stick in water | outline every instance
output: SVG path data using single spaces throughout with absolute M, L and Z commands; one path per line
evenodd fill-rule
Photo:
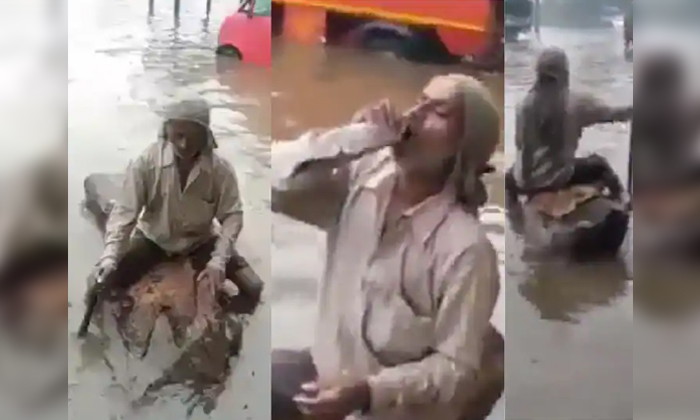
M 100 302 L 99 302 L 105 288 L 104 283 L 101 278 L 98 278 L 96 283 L 92 286 L 88 292 L 87 306 L 77 334 L 79 338 L 84 338 L 87 334 L 93 315 Z

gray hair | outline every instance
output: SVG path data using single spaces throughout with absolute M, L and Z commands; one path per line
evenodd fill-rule
M 454 184 L 457 200 L 471 213 L 476 214 L 480 208 L 488 201 L 488 191 L 482 176 L 494 170 L 489 163 L 498 146 L 501 136 L 501 118 L 492 96 L 484 84 L 475 78 L 464 74 L 450 74 L 443 76 L 438 76 L 453 85 L 455 90 L 463 99 L 464 116 L 463 135 L 460 145 L 460 150 L 456 157 L 454 167 L 450 176 L 450 182 Z

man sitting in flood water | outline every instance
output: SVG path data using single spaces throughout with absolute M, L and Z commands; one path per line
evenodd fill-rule
M 210 124 L 210 109 L 205 101 L 193 99 L 180 102 L 168 108 L 160 137 L 133 161 L 128 168 L 121 198 L 112 209 L 106 228 L 104 252 L 96 268 L 98 276 L 123 291 L 138 280 L 157 264 L 169 256 L 181 254 L 192 254 L 205 247 L 212 256 L 198 276 L 199 290 L 209 291 L 198 297 L 198 321 L 213 320 L 214 294 L 226 278 L 236 282 L 242 299 L 249 299 L 254 306 L 260 296 L 263 284 L 256 282 L 245 283 L 240 280 L 254 278 L 236 275 L 241 265 L 234 246 L 243 225 L 243 213 L 235 171 L 226 160 L 215 153 L 216 143 Z M 215 231 L 215 220 L 220 223 L 220 232 Z
M 272 419 L 326 418 L 330 419 L 358 418 L 384 420 L 453 420 L 485 418 L 503 391 L 502 339 L 490 323 L 500 286 L 496 252 L 479 224 L 478 211 L 488 198 L 482 177 L 500 139 L 500 117 L 485 86 L 471 77 L 456 74 L 434 78 L 426 87 L 416 106 L 399 119 L 386 102 L 358 114 L 354 124 L 318 135 L 309 134 L 296 141 L 273 145 L 273 167 L 279 168 L 287 158 L 293 160 L 285 185 L 273 190 L 272 209 L 328 231 L 326 267 L 322 280 L 314 343 L 310 351 L 272 351 Z
M 509 171 L 506 181 L 506 188 L 512 200 L 519 194 L 533 196 L 541 192 L 554 192 L 571 186 L 605 181 L 613 197 L 618 198 L 623 194 L 623 187 L 611 171 L 606 161 L 598 155 L 576 158 L 579 141 L 585 128 L 598 124 L 628 121 L 632 118 L 632 106 L 614 107 L 591 95 L 570 89 L 569 61 L 565 51 L 551 46 L 541 53 L 536 63 L 536 79 L 528 94 L 517 108 L 515 140 L 518 154 L 513 171 Z

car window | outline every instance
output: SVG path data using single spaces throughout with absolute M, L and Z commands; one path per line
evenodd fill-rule
M 256 0 L 254 7 L 253 14 L 257 16 L 271 16 L 272 4 L 271 0 Z

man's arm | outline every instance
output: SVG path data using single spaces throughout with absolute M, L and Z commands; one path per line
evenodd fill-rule
M 434 353 L 421 361 L 384 369 L 369 379 L 371 412 L 379 412 L 396 407 L 418 405 L 445 405 L 459 411 L 473 392 L 483 350 L 484 340 L 500 289 L 496 254 L 491 243 L 484 239 L 471 247 L 452 261 L 443 273 L 445 280 L 435 324 L 436 347 Z
M 633 116 L 633 106 L 610 106 L 602 100 L 591 95 L 584 95 L 579 98 L 577 105 L 578 118 L 582 129 L 597 124 L 624 122 L 631 120 Z
M 324 228 L 331 226 L 337 219 L 343 205 L 353 178 L 354 164 L 359 158 L 388 144 L 384 137 L 388 136 L 380 130 L 358 124 L 355 124 L 318 133 L 309 132 L 295 141 L 274 142 L 271 151 L 271 163 L 274 176 L 271 195 L 271 207 L 274 212 L 281 213 L 300 221 Z
M 131 233 L 146 202 L 147 188 L 145 182 L 148 169 L 145 156 L 139 156 L 128 167 L 122 190 L 122 195 L 110 213 L 106 226 L 104 251 L 100 260 L 110 258 L 116 261 L 123 255 L 128 245 Z
M 241 231 L 243 226 L 243 213 L 238 184 L 234 169 L 227 161 L 221 159 L 222 164 L 217 168 L 216 175 L 219 179 L 215 182 L 218 188 L 217 206 L 215 216 L 221 225 L 221 233 L 218 238 L 210 260 L 209 265 L 220 270 L 225 271 L 226 265 L 233 254 L 234 246 Z

